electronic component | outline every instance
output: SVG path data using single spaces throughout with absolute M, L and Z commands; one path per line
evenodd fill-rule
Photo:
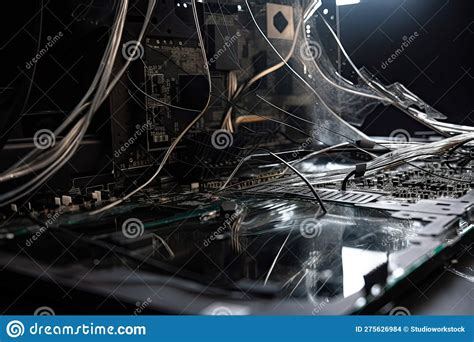
M 247 314 L 273 314 L 277 303 L 278 313 L 315 314 L 338 314 L 373 313 L 392 299 L 414 273 L 419 281 L 473 240 L 473 128 L 439 121 L 443 116 L 399 83 L 384 85 L 365 69 L 356 67 L 336 34 L 335 0 L 301 2 L 238 0 L 203 1 L 139 0 L 128 6 L 126 1 L 117 0 L 115 6 L 72 0 L 56 15 L 61 19 L 74 15 L 73 33 L 62 36 L 52 57 L 67 61 L 68 49 L 83 49 L 90 37 L 99 38 L 85 64 L 81 63 L 51 102 L 40 99 L 28 109 L 30 92 L 13 89 L 26 111 L 10 110 L 19 114 L 13 127 L 0 154 L 0 266 L 14 281 L 3 284 L 2 293 L 14 293 L 18 284 L 52 282 L 68 295 L 54 296 L 65 307 L 74 307 L 74 300 L 89 305 L 84 311 L 94 312 L 115 301 L 127 310 L 148 295 L 160 297 L 148 307 L 153 312 L 203 314 L 214 312 L 216 300 Z M 433 140 L 409 141 L 369 137 L 358 128 L 374 107 L 390 105 L 434 131 Z M 360 80 L 357 85 L 346 80 L 336 67 L 342 63 L 349 64 Z M 48 83 L 48 68 L 39 67 L 33 78 L 39 89 Z M 45 20 L 44 32 L 54 32 L 54 20 Z M 33 287 L 32 296 L 37 298 L 38 288 Z

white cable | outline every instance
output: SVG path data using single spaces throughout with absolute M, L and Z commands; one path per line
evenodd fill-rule
M 42 185 L 49 177 L 60 169 L 74 154 L 78 148 L 96 111 L 108 96 L 116 84 L 121 78 L 131 62 L 129 58 L 122 68 L 116 75 L 114 79 L 109 83 L 120 42 L 126 18 L 128 4 L 128 0 L 122 0 L 112 30 L 110 39 L 98 70 L 90 87 L 86 94 L 62 125 L 54 132 L 56 133 L 61 131 L 80 114 L 86 107 L 90 106 L 87 113 L 62 140 L 52 152 L 46 151 L 52 155 L 41 161 L 39 165 L 45 166 L 52 162 L 51 166 L 46 168 L 43 172 L 19 188 L 16 189 L 0 196 L 0 201 L 4 201 L 10 197 L 10 201 L 20 198 L 26 194 L 15 195 L 23 190 L 30 192 Z M 145 18 L 139 37 L 138 42 L 142 40 L 154 8 L 156 0 L 149 0 L 149 4 Z M 28 167 L 30 165 L 34 165 L 34 160 L 21 169 L 22 173 L 30 173 L 38 169 L 38 166 Z M 91 103 L 85 103 L 86 99 L 93 93 L 96 88 L 96 93 Z M 27 155 L 24 160 L 30 159 L 39 153 L 34 150 Z M 58 152 L 62 152 L 67 145 L 67 150 L 57 159 Z M 15 174 L 6 174 L 8 178 Z M 70 146 L 67 144 L 74 139 Z M 6 175 L 2 173 L 2 178 Z
M 207 110 L 211 101 L 212 85 L 212 79 L 210 73 L 209 68 L 205 68 L 209 84 L 209 92 L 206 104 L 202 111 L 192 121 L 178 136 L 169 147 L 158 168 L 152 176 L 143 184 L 120 199 L 100 209 L 90 213 L 90 215 L 94 215 L 102 213 L 118 205 L 145 188 L 159 175 L 174 149 L 193 126 L 203 117 Z M 192 0 L 192 6 L 194 19 L 203 59 L 205 65 L 207 65 L 207 56 L 201 31 L 196 5 L 196 0 Z
M 156 98 L 142 90 L 131 78 L 129 74 L 127 72 L 127 76 L 128 78 L 130 83 L 140 92 L 148 98 L 163 105 L 164 106 L 181 110 L 185 111 L 192 112 L 200 113 L 201 111 L 199 110 L 191 109 L 178 106 L 167 103 Z
M 254 84 L 259 80 L 276 71 L 284 67 L 294 54 L 294 53 L 298 39 L 298 35 L 300 28 L 302 25 L 301 19 L 297 26 L 297 28 L 294 34 L 295 35 L 293 40 L 292 45 L 288 53 L 282 61 L 262 71 L 253 77 L 247 82 L 243 84 L 235 91 L 231 101 L 236 101 L 236 99 Z M 233 108 L 232 104 L 227 113 L 223 123 L 223 128 L 227 128 L 231 132 L 235 131 L 233 130 L 232 115 Z
M 374 86 L 374 82 L 369 80 L 361 73 L 352 60 L 344 48 L 344 47 L 334 31 L 326 21 L 322 15 L 321 17 L 333 37 L 338 45 L 341 51 L 353 69 L 362 80 L 370 87 L 379 94 L 385 98 L 388 103 L 396 106 L 406 112 L 413 114 L 413 118 L 431 128 L 439 132 L 447 134 L 457 133 L 468 133 L 474 131 L 473 127 L 458 125 L 454 124 L 444 123 L 431 119 L 429 119 L 425 113 L 420 112 L 413 108 L 406 109 L 395 102 L 384 94 L 378 89 Z
M 370 138 L 360 131 L 355 128 L 349 124 L 333 111 L 325 102 L 321 97 L 317 91 L 302 77 L 287 63 L 285 62 L 286 65 L 291 72 L 309 89 L 313 92 L 324 107 L 334 118 L 336 120 L 345 127 L 350 130 L 361 138 L 365 139 L 370 140 Z M 259 25 L 252 11 L 248 0 L 244 0 L 249 11 L 249 13 L 253 21 L 261 35 L 282 61 L 284 61 L 284 59 L 267 37 Z

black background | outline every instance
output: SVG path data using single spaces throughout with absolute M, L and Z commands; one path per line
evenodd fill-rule
M 474 0 L 361 0 L 360 4 L 339 7 L 340 30 L 343 44 L 357 66 L 365 66 L 381 80 L 385 83 L 401 82 L 426 102 L 447 116 L 450 122 L 470 125 L 474 125 L 474 110 L 473 106 L 474 74 L 472 49 L 474 41 Z M 363 127 L 368 134 L 388 134 L 395 129 L 402 128 L 412 131 L 425 129 L 394 108 L 388 107 L 379 109 L 369 117 Z M 380 65 L 400 47 L 404 36 L 411 36 L 416 31 L 420 36 L 392 63 L 384 70 Z
M 343 44 L 358 67 L 365 66 L 386 84 L 400 82 L 448 117 L 447 121 L 474 126 L 474 110 L 473 106 L 474 74 L 472 48 L 474 41 L 474 0 L 361 0 L 360 4 L 339 7 L 340 31 Z M 90 41 L 95 38 L 98 44 L 89 47 L 84 55 L 84 45 L 66 46 L 68 39 L 61 40 L 41 62 L 43 67 L 37 70 L 36 79 L 43 78 L 42 82 L 37 82 L 40 88 L 33 86 L 27 109 L 33 112 L 47 108 L 60 111 L 70 109 L 67 104 L 76 102 L 85 89 L 93 71 L 89 65 L 96 65 L 100 54 L 103 34 L 90 38 L 86 26 L 79 23 L 72 27 L 70 15 L 59 18 L 57 13 L 70 12 L 74 2 L 44 0 L 55 11 L 44 12 L 45 29 L 42 36 L 52 36 L 61 30 L 67 38 L 72 32 L 81 33 L 80 41 Z M 15 118 L 11 114 L 22 109 L 17 107 L 12 113 L 13 96 L 8 96 L 8 86 L 12 91 L 26 87 L 30 80 L 20 72 L 30 74 L 32 70 L 25 70 L 26 61 L 35 54 L 38 23 L 37 11 L 40 1 L 28 2 L 5 2 L 0 13 L 2 32 L 0 36 L 0 69 L 1 73 L 0 84 L 0 128 L 11 126 Z M 404 128 L 412 132 L 426 129 L 393 107 L 381 107 L 369 116 L 363 127 L 364 132 L 375 135 L 387 135 L 395 129 Z M 420 36 L 392 63 L 384 70 L 380 65 L 400 47 L 404 36 L 409 36 L 416 31 Z M 47 127 L 49 123 L 41 122 L 36 116 L 29 127 L 34 129 L 36 124 Z M 84 56 L 78 61 L 77 55 Z M 10 115 L 13 121 L 8 123 Z M 59 114 L 59 121 L 64 114 Z

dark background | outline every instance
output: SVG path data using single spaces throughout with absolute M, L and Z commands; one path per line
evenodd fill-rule
M 474 75 L 472 47 L 474 43 L 474 0 L 361 0 L 360 4 L 339 7 L 340 34 L 345 47 L 358 67 L 365 66 L 386 84 L 400 82 L 448 117 L 447 121 L 474 126 L 474 110 L 473 105 Z M 51 9 L 44 12 L 43 43 L 46 36 L 54 36 L 60 29 L 67 38 L 74 33 L 81 42 L 90 42 L 95 38 L 98 44 L 88 47 L 84 55 L 84 45 L 78 44 L 69 45 L 70 39 L 62 39 L 41 61 L 42 68 L 38 68 L 35 80 L 25 109 L 32 113 L 40 113 L 46 109 L 56 111 L 57 120 L 62 120 L 69 103 L 76 103 L 88 84 L 94 70 L 90 65 L 97 65 L 104 36 L 100 31 L 89 32 L 90 28 L 86 22 L 76 22 L 73 26 L 70 14 L 77 1 L 42 0 Z M 13 94 L 25 94 L 33 69 L 25 70 L 26 56 L 33 56 L 36 51 L 39 21 L 38 10 L 41 0 L 29 2 L 5 2 L 0 13 L 2 32 L 0 39 L 0 147 L 6 138 L 3 127 L 11 127 L 14 134 L 22 135 L 21 129 L 29 128 L 32 132 L 56 123 L 44 122 L 39 115 L 32 115 L 28 125 L 19 126 L 13 124 L 17 119 L 16 113 L 20 112 L 26 99 L 24 95 L 17 97 Z M 393 107 L 381 107 L 371 114 L 362 129 L 371 135 L 387 135 L 395 129 L 404 128 L 412 132 L 426 129 Z M 380 65 L 400 47 L 404 36 L 411 36 L 416 31 L 420 36 L 392 63 L 384 70 Z M 57 17 L 63 10 L 65 16 Z M 100 36 L 91 38 L 92 33 Z M 98 27 L 105 23 L 98 21 Z
M 339 7 L 340 32 L 343 44 L 357 66 L 365 66 L 386 84 L 401 82 L 426 102 L 447 116 L 450 122 L 474 126 L 474 70 L 473 66 L 474 22 L 474 0 L 361 0 L 360 4 Z M 391 107 L 377 109 L 368 119 L 362 128 L 369 134 L 388 134 L 395 129 L 402 128 L 412 131 L 427 129 L 415 123 L 404 114 Z M 404 36 L 411 36 L 416 31 L 420 35 L 399 57 L 384 70 L 381 66 L 383 62 L 400 47 Z

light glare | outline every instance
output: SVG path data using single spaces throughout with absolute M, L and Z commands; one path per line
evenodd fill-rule
M 355 4 L 359 4 L 360 2 L 360 0 L 336 0 L 336 4 L 337 6 L 341 6 Z

